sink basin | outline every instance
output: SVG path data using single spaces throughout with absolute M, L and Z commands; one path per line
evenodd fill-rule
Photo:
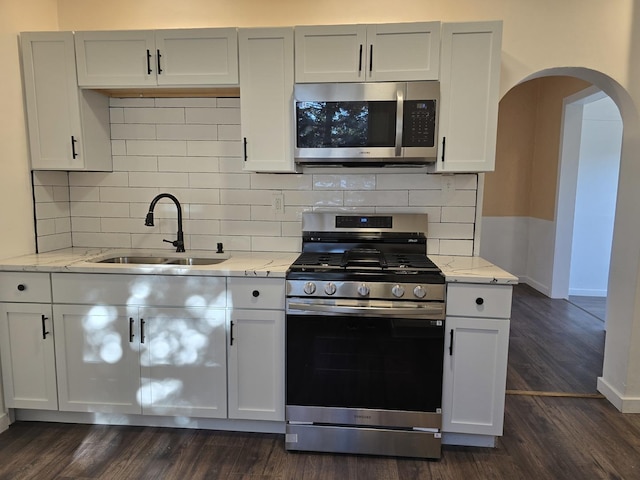
M 129 256 L 113 256 L 94 261 L 98 263 L 127 264 L 138 265 L 183 265 L 187 266 L 206 265 L 211 265 L 223 262 L 226 258 L 189 257 L 175 257 Z
M 116 256 L 114 257 L 110 257 L 96 261 L 96 263 L 106 263 L 129 264 L 167 264 L 170 259 L 165 257 L 147 257 L 125 256 Z

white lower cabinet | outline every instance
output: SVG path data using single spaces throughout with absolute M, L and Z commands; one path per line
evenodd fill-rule
M 229 360 L 229 418 L 238 419 L 284 421 L 284 350 L 284 329 L 285 321 L 284 304 L 285 292 L 284 279 L 250 278 L 230 278 L 228 282 L 229 328 L 228 356 Z
M 5 403 L 7 408 L 27 408 L 49 410 L 57 410 L 58 406 L 54 350 L 54 333 L 51 318 L 51 306 L 46 304 L 12 303 L 2 303 L 0 307 L 0 349 Z
M 180 415 L 204 418 L 227 418 L 227 381 L 225 309 L 200 307 L 194 308 L 154 308 L 146 307 L 139 310 L 139 318 L 145 338 L 140 339 L 141 388 L 138 397 L 144 414 L 161 415 Z
M 55 305 L 54 312 L 58 333 L 56 348 L 61 411 L 99 412 L 158 415 L 182 415 L 209 418 L 226 418 L 225 309 L 205 308 L 174 308 L 68 305 Z
M 504 413 L 512 287 L 507 285 L 461 284 L 449 284 L 447 288 L 447 312 L 445 334 L 443 393 L 443 432 L 493 436 L 502 436 Z
M 56 358 L 58 377 L 60 411 L 118 413 L 128 414 L 141 413 L 141 407 L 137 397 L 140 387 L 140 376 L 139 357 L 140 345 L 137 339 L 138 328 L 136 310 L 121 306 L 61 305 L 54 305 L 53 310 L 56 329 Z M 130 341 L 130 331 L 135 333 L 136 337 L 135 341 Z
M 509 328 L 509 321 L 504 319 L 487 319 L 446 317 L 446 327 L 443 395 L 443 432 L 491 435 L 502 435 Z

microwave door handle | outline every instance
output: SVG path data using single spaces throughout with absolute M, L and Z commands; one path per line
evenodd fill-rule
M 396 126 L 395 149 L 395 157 L 403 157 L 402 146 L 402 134 L 403 130 L 404 110 L 404 91 L 400 85 L 397 90 L 397 107 Z

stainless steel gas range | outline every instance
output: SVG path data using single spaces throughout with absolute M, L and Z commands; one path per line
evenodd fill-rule
M 437 458 L 441 456 L 441 411 L 445 302 L 445 283 L 441 272 L 426 256 L 427 216 L 422 214 L 365 215 L 338 213 L 305 213 L 303 217 L 303 246 L 301 254 L 287 272 L 286 333 L 286 449 L 298 450 Z

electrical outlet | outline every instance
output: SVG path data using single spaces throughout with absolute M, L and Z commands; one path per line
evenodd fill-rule
M 441 186 L 442 192 L 445 197 L 449 197 L 455 193 L 455 179 L 453 175 L 442 175 L 441 182 Z
M 284 214 L 284 201 L 283 194 L 281 193 L 275 193 L 274 195 L 273 193 L 272 204 L 273 210 L 276 215 L 280 215 Z

